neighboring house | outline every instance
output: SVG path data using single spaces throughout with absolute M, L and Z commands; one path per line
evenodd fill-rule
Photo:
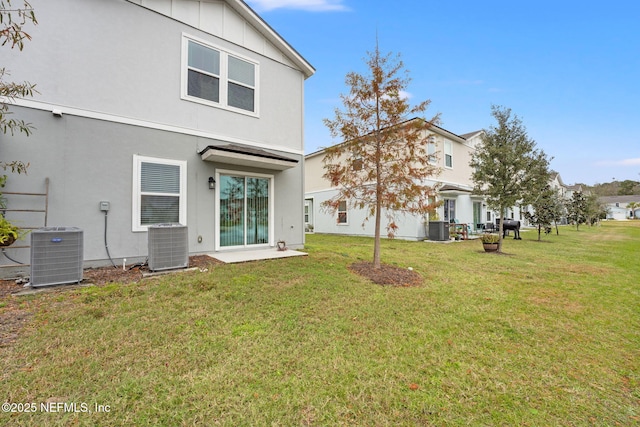
M 576 193 L 581 193 L 586 196 L 590 194 L 591 193 L 580 184 L 576 184 L 574 185 L 567 185 L 566 184 L 564 193 L 565 195 L 565 199 L 570 200 L 573 198 L 573 194 Z
M 558 172 L 552 171 L 551 174 L 550 187 L 554 190 L 561 201 L 565 203 L 570 199 L 572 194 L 572 190 L 570 190 L 570 186 L 565 185 L 563 181 Z M 568 223 L 567 217 L 565 212 L 562 216 L 558 222 L 558 224 L 565 225 Z M 572 187 L 578 188 L 582 191 L 582 186 L 571 186 Z
M 30 163 L 28 175 L 10 175 L 5 191 L 43 194 L 47 177 L 49 186 L 46 226 L 75 226 L 84 230 L 84 265 L 109 264 L 104 235 L 111 255 L 120 265 L 124 257 L 130 262 L 143 261 L 147 255 L 147 227 L 155 223 L 178 222 L 188 227 L 189 254 L 275 246 L 282 239 L 293 249 L 304 245 L 303 212 L 303 100 L 305 80 L 316 70 L 242 0 L 209 1 L 177 0 L 31 0 L 40 24 L 28 30 L 32 38 L 22 51 L 3 49 L 3 64 L 11 73 L 10 80 L 36 82 L 38 93 L 31 99 L 17 100 L 10 108 L 14 118 L 32 123 L 36 129 L 32 135 L 0 135 L 3 159 L 18 159 Z M 6 213 L 28 228 L 45 226 L 43 214 Z M 9 208 L 20 203 L 26 208 L 41 209 L 43 199 L 9 197 Z M 15 261 L 29 263 L 29 248 L 6 249 Z M 109 201 L 108 220 L 101 208 L 100 201 Z
M 551 172 L 551 177 L 549 185 L 557 194 L 563 200 L 567 198 L 567 194 L 568 190 L 567 185 L 565 185 L 559 173 L 554 171 Z
M 458 135 L 435 125 L 425 131 L 432 141 L 429 151 L 436 154 L 437 159 L 432 163 L 440 169 L 440 174 L 426 181 L 431 185 L 440 185 L 439 198 L 444 202 L 438 210 L 438 216 L 443 220 L 469 224 L 474 230 L 479 224 L 495 221 L 495 215 L 487 208 L 482 196 L 472 194 L 473 184 L 471 178 L 472 170 L 469 163 L 476 145 L 481 141 L 482 131 L 462 135 Z M 305 225 L 307 230 L 324 233 L 374 236 L 374 222 L 372 218 L 362 226 L 365 216 L 363 211 L 349 208 L 346 202 L 340 206 L 336 213 L 331 213 L 322 208 L 322 203 L 337 194 L 337 189 L 331 186 L 329 181 L 323 178 L 324 170 L 323 165 L 324 149 L 305 156 Z M 420 240 L 426 237 L 426 218 L 413 215 L 399 215 L 397 223 L 399 228 L 396 234 L 397 239 Z
M 599 202 L 605 205 L 607 212 L 607 219 L 622 220 L 638 218 L 640 217 L 640 195 L 626 195 L 624 196 L 603 196 L 598 198 Z M 628 205 L 633 202 L 639 205 L 632 209 Z

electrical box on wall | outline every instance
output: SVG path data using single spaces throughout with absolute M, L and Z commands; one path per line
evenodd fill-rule
M 110 207 L 110 202 L 106 201 L 101 201 L 100 204 L 100 210 L 105 212 L 109 211 Z

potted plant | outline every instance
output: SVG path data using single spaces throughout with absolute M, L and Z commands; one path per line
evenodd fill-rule
M 483 247 L 486 252 L 496 252 L 498 249 L 499 235 L 491 233 L 486 233 L 482 235 L 481 234 L 480 239 L 483 245 Z
M 4 216 L 0 215 L 0 246 L 8 246 L 14 243 L 20 236 L 20 228 L 16 226 L 7 220 Z

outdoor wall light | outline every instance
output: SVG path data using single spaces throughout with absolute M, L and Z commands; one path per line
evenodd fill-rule
M 209 189 L 213 190 L 214 188 L 215 190 L 215 181 L 213 177 L 209 177 L 208 180 Z

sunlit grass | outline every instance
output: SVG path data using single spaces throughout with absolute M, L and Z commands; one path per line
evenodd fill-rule
M 523 241 L 505 240 L 505 255 L 485 254 L 479 241 L 444 244 L 421 242 L 383 241 L 383 262 L 413 269 L 424 277 L 423 286 L 408 288 L 375 286 L 346 269 L 353 262 L 372 259 L 372 239 L 314 235 L 307 237 L 307 257 L 220 266 L 205 273 L 188 273 L 123 285 L 119 284 L 29 298 L 36 316 L 15 346 L 1 350 L 4 366 L 1 388 L 7 402 L 83 402 L 110 406 L 109 413 L 0 414 L 0 423 L 15 425 L 283 425 L 359 425 L 363 426 L 432 425 L 634 425 L 640 421 L 640 222 L 624 222 L 576 230 L 566 227 L 537 243 L 534 231 L 523 232 Z

